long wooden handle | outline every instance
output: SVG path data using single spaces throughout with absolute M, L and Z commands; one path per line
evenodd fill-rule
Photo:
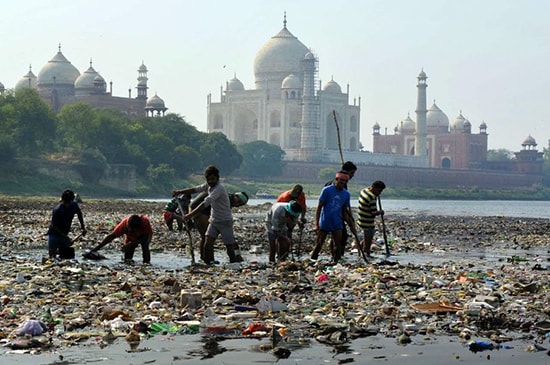
M 382 213 L 381 218 L 382 226 L 384 242 L 386 247 L 386 255 L 389 256 L 390 256 L 390 251 L 387 238 L 386 228 L 384 219 L 384 215 Z M 383 210 L 382 208 L 380 196 L 377 196 L 378 203 L 379 207 L 379 210 Z

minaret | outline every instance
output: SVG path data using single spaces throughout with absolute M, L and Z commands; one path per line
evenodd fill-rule
M 426 83 L 427 77 L 423 70 L 422 70 L 417 78 L 418 80 L 417 89 L 418 87 L 417 96 L 416 119 L 415 144 L 415 156 L 426 156 L 427 152 L 427 135 L 426 131 L 427 117 L 427 102 L 426 91 L 427 85 Z
M 316 70 L 317 60 L 312 52 L 308 52 L 305 56 L 302 62 L 303 72 L 303 84 L 301 134 L 300 159 L 303 161 L 313 161 L 315 157 L 319 152 L 317 142 L 318 138 L 317 136 L 319 128 L 318 125 L 318 102 L 315 97 Z
M 147 74 L 148 70 L 147 68 L 142 61 L 141 65 L 138 69 L 138 76 L 137 81 L 138 79 L 137 92 L 137 99 L 147 100 L 147 90 L 148 88 L 147 83 L 148 79 Z

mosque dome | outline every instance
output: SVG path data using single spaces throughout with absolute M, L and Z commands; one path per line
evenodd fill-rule
M 285 20 L 283 29 L 264 44 L 256 54 L 254 62 L 254 69 L 256 88 L 263 88 L 264 81 L 276 81 L 281 82 L 287 75 L 292 74 L 300 75 L 302 72 L 302 62 L 304 58 L 309 52 L 308 48 L 293 35 L 286 27 L 286 20 Z
M 401 121 L 400 126 L 399 126 L 401 131 L 415 131 L 416 127 L 416 126 L 415 122 L 411 119 L 409 115 L 405 119 Z
M 437 106 L 435 102 L 427 111 L 427 115 L 426 118 L 427 126 L 442 127 L 449 128 L 449 119 L 445 113 Z
M 451 125 L 452 130 L 453 129 L 462 130 L 464 127 L 464 123 L 466 120 L 463 116 L 461 112 L 460 112 L 459 116 L 454 119 Z
M 154 109 L 152 110 L 161 109 L 165 109 L 165 104 L 163 100 L 155 93 L 155 95 L 147 99 L 145 109 Z
M 340 85 L 332 79 L 328 82 L 328 83 L 324 85 L 323 90 L 328 93 L 337 93 L 341 94 L 342 92 Z
M 15 87 L 15 91 L 21 90 L 21 89 L 30 87 L 36 89 L 37 87 L 37 78 L 32 71 L 30 66 L 29 71 L 16 83 Z
M 300 78 L 294 74 L 290 74 L 283 80 L 281 88 L 284 89 L 300 89 L 304 86 Z
M 488 128 L 487 127 L 487 124 L 484 122 L 482 122 L 479 127 L 479 128 L 484 129 Z
M 521 145 L 524 146 L 536 146 L 537 144 L 535 139 L 530 135 L 529 136 L 525 138 Z
M 94 80 L 98 74 L 96 70 L 92 66 L 91 61 L 89 68 L 80 75 L 76 80 L 74 84 L 75 88 L 75 94 L 86 93 L 94 89 Z
M 38 75 L 37 85 L 50 85 L 54 84 L 54 80 L 56 85 L 69 85 L 74 86 L 75 81 L 81 75 L 77 68 L 70 63 L 61 52 L 60 48 L 57 53 L 47 64 L 43 66 Z
M 243 83 L 238 79 L 237 80 L 236 75 L 234 78 L 230 80 L 227 84 L 227 90 L 230 91 L 241 91 L 245 90 Z

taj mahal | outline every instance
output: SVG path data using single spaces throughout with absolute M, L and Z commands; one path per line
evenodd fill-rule
M 360 120 L 361 97 L 350 100 L 350 85 L 344 90 L 333 78 L 323 85 L 319 80 L 318 70 L 319 58 L 288 29 L 285 13 L 282 29 L 268 40 L 256 53 L 254 61 L 254 87 L 248 90 L 236 76 L 220 88 L 219 101 L 214 101 L 212 94 L 207 94 L 207 132 L 222 132 L 232 141 L 238 144 L 261 140 L 278 146 L 286 152 L 285 160 L 306 162 L 337 163 L 341 161 L 340 149 L 348 160 L 367 165 L 446 169 L 487 169 L 488 125 L 482 121 L 476 129 L 461 111 L 453 121 L 435 104 L 427 108 L 427 75 L 422 69 L 417 77 L 417 99 L 414 119 L 409 115 L 388 131 L 377 123 L 367 126 Z M 373 152 L 364 152 L 359 140 L 361 128 L 372 128 Z M 536 141 L 529 135 L 520 145 L 534 156 Z

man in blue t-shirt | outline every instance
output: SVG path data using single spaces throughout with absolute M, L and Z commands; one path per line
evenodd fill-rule
M 324 187 L 320 195 L 314 222 L 314 227 L 317 232 L 316 244 L 311 254 L 313 260 L 317 259 L 328 233 L 332 234 L 334 244 L 332 250 L 332 260 L 337 263 L 342 254 L 342 233 L 344 229 L 344 220 L 347 215 L 351 216 L 350 194 L 345 188 L 350 176 L 344 171 L 339 171 L 336 175 L 334 184 Z M 352 232 L 356 235 L 355 225 L 349 225 Z

